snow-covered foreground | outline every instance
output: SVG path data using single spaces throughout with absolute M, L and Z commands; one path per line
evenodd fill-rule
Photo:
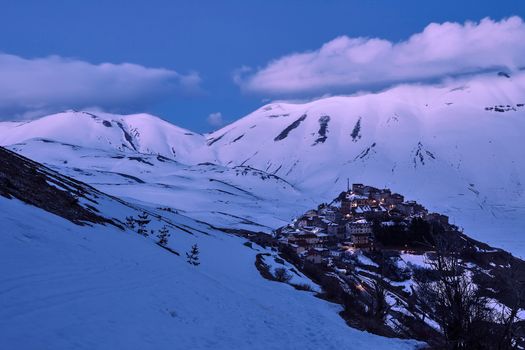
M 416 342 L 383 338 L 349 328 L 337 314 L 339 307 L 314 297 L 311 293 L 297 291 L 288 285 L 264 280 L 254 266 L 256 251 L 243 245 L 242 239 L 211 231 L 204 225 L 174 214 L 170 220 L 209 232 L 193 234 L 172 230 L 170 246 L 183 254 L 177 256 L 160 248 L 152 240 L 109 226 L 80 226 L 14 199 L 0 198 L 0 257 L 0 331 L 1 347 L 7 349 L 295 349 L 403 349 L 416 347 Z M 199 244 L 201 264 L 197 268 L 186 263 L 184 253 L 195 243 Z

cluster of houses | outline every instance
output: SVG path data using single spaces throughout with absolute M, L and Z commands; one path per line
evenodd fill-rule
M 408 222 L 416 217 L 429 221 L 435 221 L 448 226 L 448 217 L 435 213 L 429 213 L 426 208 L 414 201 L 406 201 L 402 195 L 396 193 L 392 193 L 390 189 L 381 189 L 361 184 L 354 184 L 347 191 L 342 193 L 335 205 L 322 204 L 317 210 L 310 210 L 295 220 L 289 225 L 277 231 L 276 236 L 280 245 L 288 246 L 300 257 L 309 262 L 316 264 L 322 263 L 330 258 L 340 257 L 348 251 L 357 249 L 368 250 L 382 249 L 374 238 L 374 223 L 384 226 L 392 226 L 398 223 Z

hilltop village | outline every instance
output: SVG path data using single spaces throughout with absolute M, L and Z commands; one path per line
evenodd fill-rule
M 511 329 L 518 348 L 525 348 L 525 322 L 518 315 L 519 310 L 525 309 L 525 294 L 522 282 L 525 275 L 525 263 L 508 253 L 472 239 L 465 235 L 443 215 L 430 212 L 422 205 L 388 189 L 381 189 L 355 183 L 330 203 L 320 204 L 316 210 L 310 210 L 266 238 L 254 233 L 250 238 L 257 244 L 271 247 L 274 253 L 258 253 L 255 265 L 264 278 L 289 284 L 298 290 L 319 291 L 317 295 L 329 301 L 338 303 L 344 308 L 340 314 L 346 322 L 354 327 L 380 335 L 425 340 L 432 349 L 443 349 L 450 315 L 472 315 L 480 309 L 488 310 L 481 321 L 467 331 L 467 335 L 475 328 L 481 331 L 472 337 L 472 344 L 483 343 L 486 347 L 474 346 L 465 348 L 497 348 L 498 338 L 488 329 L 497 329 L 504 334 L 506 329 Z M 502 310 L 506 308 L 511 311 L 505 316 L 506 328 L 502 327 Z M 303 275 L 312 282 L 304 282 Z M 447 309 L 441 309 L 446 303 Z M 451 309 L 460 306 L 456 311 Z
M 449 224 L 448 216 L 435 213 L 429 213 L 427 209 L 415 201 L 405 201 L 405 197 L 388 189 L 381 189 L 361 184 L 354 184 L 330 204 L 322 204 L 315 210 L 310 210 L 287 226 L 276 231 L 275 235 L 282 249 L 292 251 L 303 260 L 315 264 L 325 263 L 330 259 L 344 258 L 345 252 L 388 250 L 399 250 L 426 251 L 431 250 L 433 231 L 446 231 L 456 228 Z

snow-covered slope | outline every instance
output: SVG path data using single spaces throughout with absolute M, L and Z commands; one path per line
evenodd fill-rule
M 206 163 L 189 166 L 163 156 L 87 148 L 48 140 L 33 139 L 11 146 L 13 150 L 30 158 L 38 160 L 62 173 L 90 184 L 103 191 L 130 201 L 156 207 L 168 207 L 197 219 L 208 222 L 217 227 L 269 232 L 283 225 L 315 203 L 286 181 L 274 175 L 244 166 L 230 167 Z
M 417 342 L 383 338 L 349 328 L 338 315 L 339 307 L 319 299 L 309 292 L 300 292 L 288 285 L 269 281 L 261 277 L 254 264 L 256 254 L 265 250 L 254 245 L 254 250 L 244 245 L 244 240 L 215 231 L 208 225 L 180 214 L 143 207 L 154 216 L 151 228 L 158 229 L 159 225 L 168 224 L 171 231 L 169 247 L 182 255 L 177 255 L 156 245 L 152 239 L 111 224 L 78 225 L 50 212 L 28 204 L 35 194 L 22 185 L 36 177 L 46 176 L 49 182 L 48 192 L 71 197 L 78 192 L 65 185 L 68 179 L 27 161 L 14 159 L 15 164 L 35 169 L 18 175 L 0 170 L 3 188 L 17 194 L 16 199 L 0 191 L 0 257 L 0 331 L 1 347 L 7 349 L 211 349 L 340 349 L 360 349 L 367 346 L 377 349 L 406 349 L 415 347 Z M 134 215 L 137 210 L 123 202 L 105 195 L 79 183 L 74 183 L 90 193 L 92 209 L 102 216 L 124 221 L 124 215 Z M 184 254 L 194 244 L 199 244 L 201 266 L 187 264 Z
M 261 230 L 267 231 L 279 226 L 313 203 L 331 200 L 346 187 L 347 179 L 380 187 L 386 186 L 424 204 L 429 209 L 447 214 L 471 236 L 525 257 L 525 237 L 522 229 L 525 225 L 525 162 L 522 136 L 525 132 L 525 73 L 521 72 L 509 77 L 494 73 L 445 82 L 439 85 L 404 85 L 380 93 L 326 98 L 307 103 L 272 103 L 207 136 L 194 134 L 151 116 L 143 115 L 124 116 L 77 112 L 62 113 L 26 123 L 0 122 L 0 143 L 115 195 L 161 205 L 174 206 L 199 219 L 212 215 L 219 225 L 243 227 L 243 223 L 251 221 L 262 225 Z
M 57 141 L 68 144 L 99 149 L 158 154 L 185 162 L 192 162 L 196 160 L 197 156 L 196 152 L 204 142 L 204 136 L 178 127 L 150 114 L 137 114 L 124 116 L 98 112 L 98 113 L 70 111 L 47 116 L 30 122 L 14 122 L 0 123 L 0 145 L 8 145 L 34 138 Z M 191 153 L 192 159 L 187 158 Z

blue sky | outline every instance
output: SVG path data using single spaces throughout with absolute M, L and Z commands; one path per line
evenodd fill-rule
M 157 72 L 135 72 L 133 83 L 148 86 L 149 90 L 134 89 L 133 94 L 100 103 L 101 108 L 125 112 L 149 111 L 178 125 L 200 132 L 210 131 L 213 127 L 206 121 L 210 113 L 220 112 L 224 121 L 233 121 L 259 107 L 270 98 L 291 97 L 285 93 L 243 88 L 234 82 L 233 75 L 242 67 L 250 67 L 254 71 L 283 56 L 316 49 L 342 35 L 350 37 L 379 37 L 395 43 L 408 39 L 412 34 L 420 32 L 430 23 L 478 21 L 485 17 L 497 20 L 515 15 L 525 18 L 525 1 L 443 1 L 294 1 L 255 0 L 251 1 L 63 1 L 2 1 L 0 15 L 0 53 L 28 60 L 48 57 L 53 55 L 96 65 L 103 63 L 130 63 L 150 68 L 161 68 L 178 73 L 165 78 L 177 80 L 175 88 L 163 90 L 153 83 L 142 84 L 142 79 L 158 79 Z M 118 92 L 123 86 L 97 82 L 96 89 L 88 103 L 97 104 L 96 100 Z M 65 107 L 76 108 L 83 105 L 79 101 L 61 97 L 56 104 L 39 109 L 40 103 L 32 102 L 27 108 L 45 111 Z M 1 112 L 4 120 L 7 113 L 19 113 L 25 106 L 11 104 Z M 345 87 L 331 91 L 329 86 L 323 93 L 351 92 L 356 87 Z M 63 80 L 57 79 L 56 83 L 50 82 L 38 89 L 51 89 Z M 96 90 L 105 96 L 96 97 Z M 60 69 L 58 62 L 53 69 Z M 64 88 L 70 89 L 65 81 Z

